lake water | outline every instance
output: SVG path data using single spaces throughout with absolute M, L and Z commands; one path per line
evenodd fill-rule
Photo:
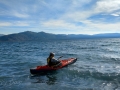
M 0 43 L 0 90 L 120 90 L 120 38 L 111 38 L 107 39 L 91 39 L 71 40 L 47 41 L 35 42 L 8 42 Z M 57 59 L 59 56 L 63 56 L 62 60 L 63 59 L 74 57 L 79 59 L 75 63 L 69 66 L 59 70 L 56 72 L 48 75 L 44 75 L 32 76 L 31 77 L 29 69 L 39 65 L 45 65 L 46 63 L 46 59 L 49 55 L 50 51 L 56 53 L 55 56 Z

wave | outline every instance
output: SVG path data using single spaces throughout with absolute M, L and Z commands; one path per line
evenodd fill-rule
M 85 46 L 87 47 L 79 47 L 76 49 L 98 49 L 98 47 L 93 47 L 95 46 L 91 47 Z
M 120 80 L 120 73 L 104 73 L 98 72 L 96 71 L 92 72 L 89 70 L 85 71 L 75 70 L 68 70 L 64 72 L 67 72 L 67 76 L 72 75 L 72 77 L 86 78 L 92 78 L 102 80 L 109 81 L 116 80 Z
M 107 55 L 102 55 L 100 56 L 101 58 L 100 62 L 105 63 L 110 63 L 108 64 L 112 63 L 110 64 L 116 64 L 114 63 L 119 64 L 120 64 L 120 57 L 118 55 L 106 54 Z

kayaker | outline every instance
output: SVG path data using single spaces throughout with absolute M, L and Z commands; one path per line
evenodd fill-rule
M 58 66 L 61 64 L 59 60 L 58 58 L 58 60 L 54 58 L 55 53 L 54 55 L 54 53 L 50 53 L 49 57 L 47 59 L 47 65 L 51 67 Z M 61 58 L 61 57 L 60 56 L 60 58 Z

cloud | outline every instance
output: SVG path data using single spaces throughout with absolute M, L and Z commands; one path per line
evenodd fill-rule
M 119 10 L 120 8 L 120 1 L 118 0 L 97 0 L 99 1 L 95 2 L 88 7 L 90 8 L 85 10 L 83 9 L 79 9 L 79 10 L 75 8 L 73 9 L 75 10 L 67 12 L 59 19 L 65 20 L 69 22 L 69 21 L 72 22 L 80 22 L 85 21 L 90 19 L 92 22 L 104 22 L 113 23 L 110 21 L 108 21 L 108 17 L 109 19 L 111 15 L 116 17 L 120 16 Z M 115 18 L 111 17 L 111 21 L 113 18 L 115 22 L 119 22 L 120 21 L 119 18 Z
M 101 13 L 102 12 L 107 13 L 111 13 L 112 12 L 120 9 L 120 0 L 101 0 L 96 3 L 96 7 L 94 7 L 96 12 Z
M 117 16 L 116 17 L 120 16 L 120 11 L 110 14 L 113 16 Z
M 0 0 L 0 5 L 1 5 L 0 9 L 2 13 L 0 14 L 3 16 L 15 17 L 22 18 L 28 18 L 29 16 L 28 10 L 31 11 L 28 9 L 28 5 L 23 4 L 26 2 L 24 0 L 24 2 L 21 0 L 22 1 L 18 0 L 19 1 L 13 0 L 10 1 L 6 0 L 2 0 L 1 2 Z
M 64 20 L 65 20 L 65 19 L 69 21 L 74 21 L 78 22 L 82 20 L 85 20 L 93 14 L 89 11 L 81 11 L 83 12 L 79 11 L 77 11 L 73 13 L 71 12 L 69 12 L 65 14 L 60 18 Z
M 115 22 L 113 23 L 109 21 L 110 22 L 105 22 L 105 20 L 107 20 L 108 15 L 111 15 L 116 17 L 116 16 L 120 15 L 117 10 L 119 10 L 120 8 L 120 1 L 116 0 L 115 1 L 111 0 L 100 0 L 96 2 L 95 2 L 88 7 L 90 8 L 85 10 L 80 8 L 82 6 L 78 6 L 80 5 L 80 3 L 76 3 L 76 1 L 72 3 L 69 9 L 70 10 L 68 10 L 58 18 L 56 19 L 52 19 L 44 22 L 41 24 L 45 27 L 48 27 L 49 29 L 52 28 L 52 29 L 56 28 L 60 29 L 62 28 L 66 30 L 68 30 L 65 32 L 69 33 L 67 31 L 71 31 L 69 32 L 74 33 L 91 34 L 103 33 L 106 32 L 104 33 L 111 32 L 118 32 L 119 30 L 120 23 L 119 22 Z M 97 20 L 98 19 L 91 19 L 91 20 L 88 18 L 92 17 L 96 16 L 97 15 L 99 16 L 96 18 L 101 18 Z M 84 2 L 83 6 L 88 3 L 86 3 Z M 77 24 L 76 26 L 76 23 L 83 23 L 81 24 Z
M 87 20 L 83 21 L 83 22 L 90 31 L 94 34 L 101 33 L 105 33 L 112 32 L 112 33 L 120 31 L 119 30 L 120 22 L 114 23 L 109 23 L 99 22 L 95 23 L 97 22 L 93 22 L 89 20 Z
M 21 26 L 21 27 L 25 26 L 29 26 L 29 23 L 27 22 L 23 22 L 25 21 L 21 22 L 23 21 L 18 21 L 14 23 L 14 26 Z
M 17 26 L 22 27 L 31 25 L 27 22 L 21 21 L 17 21 L 15 22 L 10 23 L 12 22 L 0 22 L 0 27 L 8 27 L 6 26 L 12 27 Z
M 80 21 L 85 25 L 75 25 L 75 23 L 70 23 L 63 20 L 49 20 L 51 21 L 47 21 L 42 23 L 42 27 L 45 27 L 50 30 L 52 29 L 53 30 L 55 29 L 58 33 L 62 33 L 61 30 L 61 29 L 66 30 L 67 33 L 72 34 L 72 33 L 77 34 L 79 33 L 84 34 L 93 34 L 104 33 L 113 32 L 111 33 L 118 32 L 119 30 L 120 22 L 116 23 L 110 23 L 98 22 L 94 22 L 90 20 L 85 20 L 81 21 L 83 20 Z M 57 31 L 58 30 L 60 31 Z
M 13 12 L 12 15 L 16 17 L 23 18 L 28 18 L 29 16 L 29 15 L 22 13 L 17 12 Z
M 110 15 L 114 16 L 120 16 L 119 14 L 118 14 L 113 13 L 113 14 Z
M 48 20 L 50 21 L 46 21 L 41 23 L 43 27 L 56 28 L 64 28 L 65 30 L 65 28 L 69 29 L 72 28 L 73 29 L 77 27 L 75 25 L 68 22 L 66 22 L 63 20 Z
M 7 22 L 0 22 L 0 27 L 11 26 L 12 24 L 13 23 Z
M 0 21 L 1 19 L 0 26 L 5 27 L 9 26 L 16 29 L 16 27 L 25 27 L 25 29 L 27 28 L 30 30 L 45 30 L 47 29 L 47 31 L 52 32 L 57 32 L 61 33 L 66 31 L 66 33 L 83 33 L 88 34 L 104 32 L 108 32 L 108 30 L 112 32 L 114 31 L 118 31 L 119 33 L 119 28 L 118 28 L 120 25 L 119 20 L 120 22 L 120 0 L 16 0 L 1 0 L 0 3 Z M 30 27 L 34 27 L 31 29 L 30 28 Z M 113 22 L 114 19 L 114 24 Z

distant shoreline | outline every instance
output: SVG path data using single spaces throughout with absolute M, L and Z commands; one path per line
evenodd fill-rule
M 69 35 L 63 34 L 54 34 L 43 32 L 38 32 L 24 31 L 26 32 L 17 33 L 6 35 L 1 35 L 0 33 L 0 40 L 1 42 L 10 41 L 36 41 L 51 40 L 69 40 L 73 39 L 71 40 L 80 39 L 90 39 L 105 38 L 120 38 L 120 33 L 112 33 L 98 34 L 92 35 L 78 34 L 67 34 Z

